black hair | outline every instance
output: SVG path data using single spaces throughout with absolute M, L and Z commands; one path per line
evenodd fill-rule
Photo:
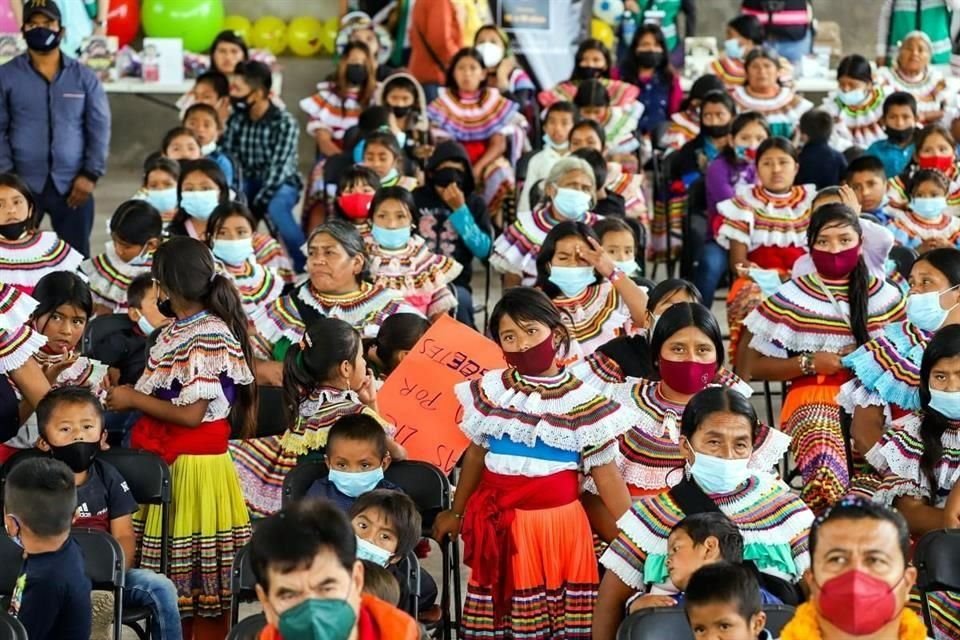
M 331 427 L 327 435 L 326 454 L 330 455 L 334 443 L 341 439 L 357 442 L 365 442 L 373 444 L 378 457 L 381 461 L 388 455 L 387 436 L 382 425 L 370 415 L 363 413 L 357 413 L 340 417 Z
M 177 181 L 177 196 L 178 204 L 182 199 L 183 185 L 189 175 L 196 172 L 202 173 L 216 184 L 219 194 L 219 204 L 222 205 L 228 201 L 230 194 L 230 188 L 224 173 L 216 162 L 206 157 L 196 160 L 180 162 L 181 171 Z M 170 226 L 181 227 L 191 216 L 179 205 Z
M 861 55 L 857 54 L 852 54 L 841 59 L 837 68 L 836 75 L 838 79 L 845 77 L 871 84 L 874 82 L 871 65 L 869 61 Z
M 684 279 L 676 278 L 669 278 L 658 283 L 649 291 L 648 296 L 647 309 L 652 312 L 661 301 L 677 292 L 683 291 L 697 303 L 703 304 L 702 295 L 694 284 Z
M 354 164 L 341 173 L 338 185 L 337 195 L 341 195 L 345 189 L 358 183 L 362 182 L 367 184 L 376 190 L 380 190 L 380 179 L 374 170 L 369 167 L 359 164 Z
M 724 355 L 722 332 L 716 319 L 708 308 L 699 303 L 679 302 L 666 309 L 657 322 L 650 340 L 650 352 L 653 363 L 658 366 L 662 346 L 675 334 L 685 328 L 694 327 L 703 332 L 715 346 L 717 367 L 723 365 Z
M 742 535 L 737 527 L 727 516 L 720 512 L 705 512 L 687 516 L 675 525 L 670 532 L 683 531 L 688 535 L 696 546 L 703 545 L 707 538 L 714 537 L 718 540 L 718 546 L 721 560 L 730 563 L 741 563 L 743 559 L 744 540 Z
M 625 219 L 616 217 L 606 217 L 598 220 L 594 223 L 592 229 L 597 237 L 601 244 L 604 237 L 607 233 L 618 232 L 629 232 L 634 240 L 634 252 L 636 257 L 641 258 L 638 245 L 637 234 L 634 228 Z
M 570 335 L 559 310 L 551 301 L 543 291 L 530 287 L 515 287 L 506 290 L 492 311 L 488 324 L 488 332 L 496 343 L 500 345 L 499 327 L 503 317 L 508 316 L 516 322 L 535 322 L 543 324 L 552 330 L 558 333 L 561 338 L 561 346 L 568 349 L 570 342 Z
M 862 345 L 870 340 L 868 325 L 868 315 L 870 275 L 863 258 L 861 246 L 861 254 L 857 264 L 849 275 L 848 291 L 851 329 L 857 344 Z M 808 247 L 812 250 L 821 231 L 828 226 L 851 226 L 862 241 L 863 234 L 858 215 L 849 207 L 840 203 L 830 203 L 819 207 L 813 211 L 807 233 Z
M 919 164 L 917 158 L 921 148 L 928 138 L 937 135 L 947 141 L 951 149 L 955 150 L 956 144 L 950 131 L 944 127 L 938 124 L 928 124 L 915 133 L 913 141 L 915 152 L 900 175 L 901 181 L 906 184 L 910 178 L 919 168 Z
M 446 72 L 444 86 L 456 96 L 459 97 L 460 88 L 457 85 L 454 72 L 457 65 L 461 60 L 468 57 L 472 58 L 480 65 L 481 69 L 486 69 L 482 56 L 476 48 L 472 47 L 465 47 L 456 52 L 449 63 Z M 479 87 L 481 94 L 481 103 L 486 94 L 487 80 L 487 76 L 484 72 Z
M 726 562 L 707 564 L 693 573 L 684 594 L 685 599 L 684 608 L 689 622 L 690 610 L 694 607 L 718 602 L 727 603 L 736 603 L 737 613 L 747 622 L 762 611 L 762 603 L 759 580 L 755 573 L 743 565 Z
M 199 141 L 194 133 L 182 125 L 174 127 L 166 132 L 161 143 L 161 152 L 165 155 L 169 146 L 176 139 L 182 137 L 190 137 L 197 143 L 198 147 L 201 146 Z
M 396 163 L 403 158 L 402 151 L 395 135 L 391 132 L 378 130 L 367 134 L 364 138 L 365 145 L 364 150 L 375 144 L 385 147 L 394 157 Z M 398 163 L 398 169 L 402 174 L 402 163 Z
M 420 89 L 411 78 L 401 75 L 389 78 L 385 81 L 382 93 L 382 99 L 385 105 L 388 94 L 394 90 L 400 90 L 405 91 L 411 94 L 414 101 L 411 106 L 412 111 L 420 112 L 425 107 L 418 103 L 420 96 Z
M 248 47 L 243 38 L 238 34 L 231 30 L 225 30 L 218 33 L 210 47 L 209 51 L 210 61 L 210 68 L 213 72 L 222 73 L 215 67 L 214 54 L 218 46 L 223 43 L 231 44 L 240 48 L 243 52 L 243 60 L 246 61 L 249 57 L 249 52 Z
M 905 185 L 906 191 L 911 197 L 915 189 L 921 184 L 925 182 L 933 182 L 943 190 L 944 194 L 948 194 L 950 190 L 950 184 L 946 176 L 938 170 L 928 169 L 919 169 L 913 174 Z
M 126 296 L 127 306 L 133 308 L 140 310 L 142 307 L 143 300 L 148 290 L 152 289 L 155 285 L 152 275 L 148 272 L 142 273 L 132 279 L 127 288 Z
M 670 50 L 667 44 L 665 36 L 660 26 L 652 23 L 645 23 L 637 28 L 621 65 L 622 76 L 625 81 L 632 82 L 638 77 L 640 68 L 637 62 L 637 48 L 644 36 L 649 35 L 653 36 L 663 55 L 660 62 L 654 71 L 659 76 L 668 83 L 672 83 L 676 73 L 670 62 Z
M 363 593 L 371 595 L 394 606 L 399 606 L 401 595 L 400 585 L 396 577 L 386 568 L 369 560 L 361 559 L 364 569 L 364 580 Z
M 75 475 L 65 463 L 47 456 L 32 456 L 17 462 L 6 476 L 4 487 L 4 512 L 14 516 L 33 533 L 44 538 L 51 538 L 69 533 L 77 506 Z
M 737 109 L 736 104 L 728 92 L 724 91 L 709 91 L 701 100 L 700 114 L 702 122 L 703 107 L 708 104 L 718 104 L 723 106 L 733 118 L 737 115 Z
M 87 405 L 94 408 L 99 426 L 103 429 L 104 410 L 99 400 L 88 388 L 75 385 L 52 387 L 36 405 L 36 417 L 40 435 L 49 442 L 46 436 L 46 431 L 52 412 L 61 405 Z
M 951 286 L 960 285 L 960 250 L 954 247 L 943 247 L 930 250 L 919 256 L 915 262 L 925 261 L 945 277 Z
M 557 242 L 568 237 L 578 237 L 588 244 L 590 239 L 598 240 L 596 235 L 589 225 L 579 221 L 566 220 L 554 226 L 547 234 L 536 257 L 536 264 L 537 276 L 534 286 L 540 289 L 551 299 L 561 296 L 561 290 L 549 280 L 550 270 L 550 265 L 556 251 Z M 595 283 L 600 284 L 603 280 L 599 274 L 595 274 Z
M 184 123 L 188 120 L 191 115 L 199 113 L 209 115 L 214 121 L 218 129 L 222 129 L 223 125 L 219 113 L 215 108 L 205 103 L 201 103 L 197 102 L 190 106 L 185 112 L 183 118 Z
M 157 170 L 165 172 L 173 178 L 175 183 L 179 181 L 180 171 L 180 162 L 166 157 L 159 152 L 154 152 L 149 155 L 144 162 L 143 169 L 143 184 L 146 185 L 150 173 Z
M 37 283 L 31 295 L 38 303 L 31 314 L 31 320 L 36 321 L 41 317 L 54 311 L 62 305 L 70 305 L 81 309 L 89 319 L 93 312 L 93 304 L 92 295 L 88 284 L 80 275 L 71 271 L 54 271 L 43 276 Z M 46 326 L 37 328 L 42 333 Z
M 329 220 L 314 228 L 307 238 L 307 248 L 316 236 L 323 234 L 328 235 L 341 245 L 350 258 L 360 255 L 363 259 L 363 266 L 360 273 L 356 277 L 358 282 L 371 281 L 370 262 L 366 249 L 366 244 L 355 225 L 344 220 Z
M 882 116 L 886 117 L 889 111 L 894 107 L 909 107 L 916 119 L 918 112 L 918 104 L 916 98 L 910 93 L 902 91 L 896 91 L 887 96 L 883 104 Z
M 598 190 L 606 184 L 608 176 L 607 162 L 602 153 L 593 148 L 583 147 L 571 153 L 570 156 L 580 158 L 588 162 L 593 170 L 595 182 L 597 186 Z
M 545 110 L 542 121 L 545 124 L 552 113 L 566 113 L 571 115 L 574 121 L 576 121 L 578 117 L 578 111 L 575 105 L 569 101 L 560 101 L 553 104 Z
M 215 70 L 210 70 L 198 76 L 195 81 L 195 85 L 203 84 L 207 84 L 212 87 L 219 98 L 229 97 L 229 81 L 225 74 Z
M 409 351 L 430 327 L 429 321 L 421 316 L 411 313 L 394 313 L 384 319 L 377 334 L 375 342 L 376 354 L 385 367 L 389 368 L 391 360 L 398 351 Z
M 273 82 L 271 69 L 264 63 L 256 60 L 244 61 L 237 64 L 234 74 L 243 78 L 245 82 L 253 93 L 261 89 L 266 97 L 272 89 Z
M 401 558 L 412 552 L 419 542 L 421 535 L 422 518 L 413 500 L 406 494 L 400 491 L 384 489 L 375 489 L 358 497 L 349 510 L 351 520 L 368 509 L 379 509 L 386 517 L 390 527 L 394 529 L 397 536 L 397 549 L 392 555 L 396 558 Z
M 208 247 L 200 241 L 192 238 L 180 236 L 169 239 L 155 251 L 151 274 L 167 294 L 189 302 L 198 303 L 206 310 L 224 322 L 241 348 L 246 363 L 252 367 L 254 360 L 248 333 L 248 320 L 243 308 L 241 298 L 232 280 L 216 271 L 214 258 Z M 231 403 L 230 420 L 232 424 L 239 424 L 244 438 L 252 436 L 256 426 L 257 410 L 257 386 L 255 380 L 248 384 L 235 384 L 237 395 L 235 402 Z
M 856 173 L 871 173 L 879 175 L 886 179 L 886 172 L 883 162 L 875 156 L 871 155 L 864 155 L 849 163 L 844 174 L 843 182 L 849 182 Z
M 919 393 L 923 414 L 920 433 L 923 444 L 923 451 L 919 465 L 930 486 L 931 505 L 936 503 L 940 490 L 947 488 L 939 486 L 936 469 L 943 455 L 942 437 L 950 427 L 949 419 L 931 406 L 930 379 L 931 371 L 938 361 L 960 355 L 960 325 L 948 325 L 937 331 L 925 349 L 921 363 Z
M 605 87 L 599 80 L 593 79 L 582 80 L 578 87 L 573 100 L 573 104 L 580 109 L 587 107 L 610 107 L 610 97 Z
M 0 173 L 0 187 L 6 187 L 14 190 L 20 193 L 26 201 L 28 212 L 27 223 L 26 227 L 27 231 L 33 231 L 38 227 L 40 218 L 40 213 L 37 200 L 30 188 L 19 176 L 13 173 Z
M 813 523 L 809 535 L 809 549 L 812 566 L 820 530 L 827 523 L 838 520 L 876 520 L 889 522 L 897 529 L 898 544 L 902 553 L 904 564 L 908 563 L 911 556 L 910 532 L 905 518 L 897 511 L 868 499 L 856 497 L 846 497 L 831 507 Z
M 265 592 L 269 593 L 269 570 L 284 574 L 308 568 L 313 564 L 315 557 L 325 548 L 333 553 L 344 570 L 352 574 L 356 558 L 357 539 L 347 514 L 330 500 L 308 498 L 296 501 L 273 515 L 259 521 L 250 542 L 250 563 L 256 582 Z
M 606 150 L 606 135 L 605 131 L 601 125 L 595 121 L 590 119 L 582 119 L 574 124 L 568 137 L 568 141 L 573 137 L 574 132 L 581 128 L 591 128 L 597 135 L 601 143 L 601 149 Z
M 374 132 L 389 127 L 391 109 L 383 105 L 371 105 L 362 110 L 358 117 L 357 124 L 358 129 L 365 134 Z
M 320 316 L 306 327 L 304 337 L 300 344 L 291 345 L 284 358 L 283 369 L 283 388 L 288 424 L 293 424 L 298 414 L 299 405 L 314 389 L 328 381 L 334 369 L 343 361 L 355 362 L 361 343 L 360 333 L 344 320 Z
M 778 136 L 775 136 L 766 138 L 759 146 L 756 153 L 756 161 L 759 165 L 760 160 L 768 151 L 776 149 L 783 152 L 792 158 L 795 162 L 799 162 L 799 157 L 795 146 L 786 138 Z
M 690 440 L 700 427 L 704 425 L 710 415 L 720 412 L 730 413 L 747 419 L 751 427 L 751 440 L 755 446 L 757 436 L 762 427 L 751 401 L 737 391 L 725 386 L 712 386 L 699 392 L 691 398 L 685 407 L 681 421 L 681 434 Z
M 833 131 L 833 117 L 825 111 L 820 109 L 811 109 L 801 115 L 799 123 L 800 132 L 808 137 L 809 142 L 816 143 L 823 143 L 828 141 Z
M 582 41 L 575 52 L 574 65 L 571 80 L 580 80 L 584 79 L 579 73 L 579 67 L 582 56 L 588 51 L 594 50 L 600 52 L 604 58 L 605 62 L 605 68 L 600 76 L 606 78 L 610 78 L 611 70 L 613 64 L 611 51 L 604 43 L 592 37 Z
M 695 80 L 691 86 L 686 102 L 686 107 L 689 107 L 692 100 L 698 100 L 702 101 L 708 94 L 715 92 L 727 93 L 722 79 L 716 75 L 707 73 L 701 76 Z
M 109 227 L 111 233 L 116 235 L 121 241 L 133 245 L 143 245 L 153 239 L 159 239 L 162 234 L 163 223 L 160 213 L 147 201 L 134 199 L 122 203 L 116 210 L 110 220 Z
M 757 124 L 761 126 L 767 134 L 769 140 L 770 129 L 769 124 L 762 113 L 754 111 L 747 111 L 739 114 L 732 120 L 730 133 L 731 139 L 750 124 Z M 748 162 L 738 157 L 736 153 L 735 145 L 732 143 L 727 145 L 720 151 L 720 155 L 732 166 L 739 166 Z M 734 180 L 737 178 L 730 178 Z
M 761 58 L 766 59 L 774 63 L 778 70 L 782 70 L 783 65 L 781 56 L 772 48 L 766 45 L 762 45 L 754 48 L 747 54 L 744 60 L 744 68 L 746 71 L 753 62 Z
M 250 224 L 252 232 L 256 231 L 258 224 L 257 220 L 250 211 L 248 207 L 242 203 L 234 201 L 227 201 L 217 206 L 213 211 L 207 223 L 206 232 L 206 242 L 208 246 L 212 247 L 218 231 L 229 218 L 235 216 L 244 218 Z
M 755 45 L 762 45 L 764 41 L 764 35 L 763 28 L 759 20 L 756 16 L 752 15 L 741 14 L 728 21 L 727 26 L 741 36 L 749 40 Z

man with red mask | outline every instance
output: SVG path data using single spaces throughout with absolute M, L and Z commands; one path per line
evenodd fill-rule
M 810 601 L 798 607 L 794 617 L 782 630 L 780 640 L 847 640 L 854 637 L 875 640 L 919 640 L 928 637 L 922 618 L 906 607 L 908 596 L 917 579 L 917 570 L 908 563 L 910 545 L 908 525 L 899 513 L 877 504 L 860 499 L 848 498 L 839 502 L 813 525 L 809 538 L 812 565 L 804 576 L 811 593 Z

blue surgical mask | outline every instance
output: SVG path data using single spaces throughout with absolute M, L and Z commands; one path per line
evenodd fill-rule
M 948 419 L 953 420 L 960 420 L 960 392 L 935 390 L 936 389 L 929 389 L 930 396 L 929 407 L 935 410 Z
M 189 216 L 202 221 L 207 221 L 216 207 L 218 206 L 220 199 L 220 192 L 217 190 L 205 190 L 201 191 L 183 192 L 181 195 L 180 206 Z
M 724 494 L 732 492 L 739 487 L 746 481 L 750 474 L 748 466 L 750 458 L 736 459 L 729 459 L 721 458 L 694 451 L 695 455 L 694 463 L 690 466 L 690 473 L 698 485 L 706 492 L 710 494 Z
M 144 314 L 140 313 L 140 315 L 137 321 L 137 325 L 139 329 L 144 335 L 149 336 L 156 330 L 149 321 Z
M 724 40 L 724 53 L 728 58 L 739 59 L 742 57 L 743 53 L 742 46 L 739 40 L 734 38 Z
M 940 302 L 940 297 L 944 294 L 955 289 L 960 285 L 956 285 L 940 292 L 912 293 L 907 296 L 906 313 L 908 321 L 924 331 L 931 332 L 937 331 L 943 324 L 949 314 L 956 306 L 947 309 L 943 309 Z
M 768 269 L 750 268 L 748 272 L 749 277 L 757 283 L 761 290 L 763 297 L 768 297 L 776 293 L 782 284 L 782 282 L 778 271 L 774 269 Z
M 862 89 L 855 89 L 848 91 L 838 91 L 837 98 L 841 103 L 847 106 L 855 106 L 861 104 L 866 100 L 868 95 L 866 90 L 861 88 Z
M 376 488 L 379 483 L 384 480 L 384 473 L 382 467 L 378 467 L 369 471 L 351 473 L 332 469 L 328 472 L 328 478 L 340 492 L 347 496 L 355 498 Z
M 916 197 L 911 200 L 909 208 L 919 216 L 926 219 L 934 219 L 943 214 L 947 206 L 947 199 L 943 196 L 938 196 L 934 197 Z
M 639 272 L 639 266 L 636 260 L 626 260 L 622 261 L 616 261 L 613 263 L 629 277 L 633 277 L 635 275 Z
M 357 559 L 369 561 L 379 566 L 385 567 L 389 564 L 392 554 L 386 550 L 357 536 Z
M 596 283 L 596 275 L 592 267 L 573 267 L 551 266 L 548 280 L 559 288 L 565 297 L 574 297 L 580 294 L 590 285 Z
M 278 630 L 283 640 L 348 640 L 357 623 L 357 614 L 347 599 L 331 598 L 309 598 L 280 614 L 278 622 Z
M 411 237 L 412 228 L 408 226 L 395 229 L 389 229 L 376 225 L 372 225 L 371 230 L 371 234 L 375 242 L 382 247 L 386 249 L 399 249 L 405 247 L 408 243 Z
M 235 266 L 239 265 L 246 261 L 254 252 L 251 237 L 232 240 L 222 239 L 215 239 L 213 245 L 212 251 L 215 256 L 228 265 Z
M 177 205 L 177 190 L 175 186 L 168 189 L 147 190 L 145 200 L 161 213 L 175 209 Z
M 592 200 L 591 195 L 582 191 L 563 187 L 559 187 L 556 194 L 552 199 L 553 208 L 559 214 L 565 218 L 576 221 L 581 220 L 585 215 L 589 209 Z
M 542 137 L 543 144 L 544 148 L 551 148 L 557 151 L 566 151 L 569 147 L 569 141 L 565 141 L 560 144 L 555 143 L 552 139 L 548 134 L 544 133 Z

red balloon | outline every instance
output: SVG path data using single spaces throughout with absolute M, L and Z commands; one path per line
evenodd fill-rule
M 111 0 L 107 21 L 107 35 L 118 37 L 118 46 L 122 48 L 132 42 L 140 30 L 140 11 L 139 0 Z

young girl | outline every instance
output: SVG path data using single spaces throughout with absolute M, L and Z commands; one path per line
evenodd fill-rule
M 457 300 L 450 286 L 462 270 L 462 266 L 452 258 L 434 253 L 428 248 L 422 237 L 412 234 L 414 202 L 410 192 L 400 187 L 385 187 L 378 191 L 372 202 L 371 209 L 372 228 L 368 243 L 371 262 L 370 270 L 376 284 L 400 292 L 406 303 L 429 318 L 434 319 L 451 311 L 457 306 Z
M 215 161 L 224 173 L 228 185 L 239 193 L 242 188 L 234 161 L 229 155 L 218 149 L 218 141 L 224 132 L 224 126 L 216 109 L 210 105 L 199 103 L 188 108 L 183 118 L 183 126 L 194 134 L 200 144 L 201 156 Z
M 375 195 L 381 186 L 379 177 L 373 169 L 362 165 L 354 165 L 341 175 L 336 197 L 333 207 L 333 219 L 345 220 L 353 224 L 364 239 L 368 241 L 370 232 L 370 206 Z
M 643 108 L 637 131 L 647 134 L 679 110 L 683 97 L 679 75 L 670 64 L 669 53 L 663 32 L 659 26 L 654 24 L 644 24 L 637 29 L 621 68 L 622 78 L 626 81 L 636 84 L 640 90 L 638 99 Z
M 105 403 L 110 410 L 143 412 L 132 431 L 131 446 L 160 454 L 171 467 L 173 503 L 170 526 L 172 534 L 168 575 L 177 587 L 186 637 L 221 638 L 226 634 L 231 596 L 230 573 L 235 553 L 250 540 L 250 521 L 227 446 L 232 424 L 238 425 L 246 435 L 255 428 L 257 390 L 249 366 L 251 352 L 241 300 L 230 280 L 216 272 L 213 256 L 203 242 L 178 236 L 167 241 L 155 253 L 152 272 L 162 292 L 161 310 L 176 321 L 161 330 L 149 352 L 147 366 L 136 387 L 113 387 Z M 142 542 L 139 566 L 159 572 L 162 519 L 160 506 L 146 506 L 133 518 Z
M 206 241 L 216 259 L 219 271 L 233 282 L 241 298 L 244 311 L 249 319 L 259 307 L 271 304 L 280 297 L 284 283 L 271 268 L 263 266 L 257 261 L 253 243 L 256 221 L 246 206 L 234 201 L 217 206 L 209 221 Z
M 603 127 L 608 155 L 622 162 L 625 157 L 635 152 L 641 144 L 634 134 L 637 128 L 641 109 L 620 108 L 611 106 L 609 97 L 603 85 L 598 80 L 586 80 L 580 84 L 573 102 L 578 109 L 581 117 L 596 122 Z M 637 158 L 627 158 L 635 171 Z
M 507 290 L 490 315 L 490 332 L 503 350 L 509 368 L 487 372 L 480 378 L 454 387 L 465 414 L 459 426 L 472 442 L 463 457 L 463 471 L 451 510 L 438 514 L 432 536 L 440 541 L 463 532 L 466 564 L 472 568 L 463 613 L 464 637 L 588 638 L 598 576 L 589 522 L 579 500 L 579 472 L 593 477 L 606 508 L 617 518 L 629 509 L 629 496 L 613 461 L 617 437 L 637 422 L 637 415 L 601 396 L 557 365 L 558 351 L 569 346 L 569 338 L 560 313 L 543 293 L 527 287 Z
M 746 57 L 745 62 L 746 80 L 744 84 L 733 88 L 730 93 L 741 112 L 754 111 L 763 114 L 768 123 L 771 135 L 780 136 L 791 139 L 801 115 L 813 107 L 812 103 L 794 92 L 793 88 L 780 84 L 781 57 L 771 49 L 762 47 L 752 50 Z
M 707 241 L 694 276 L 694 282 L 704 297 L 704 303 L 708 308 L 712 307 L 715 292 L 721 278 L 728 268 L 729 260 L 727 249 L 719 245 L 715 239 L 723 220 L 716 210 L 719 203 L 733 198 L 739 192 L 756 184 L 757 175 L 755 162 L 757 149 L 769 136 L 769 128 L 764 117 L 756 112 L 739 113 L 731 125 L 731 144 L 721 150 L 718 156 L 708 165 L 705 175 L 705 185 L 707 212 Z
M 760 303 L 764 294 L 768 295 L 779 286 L 779 281 L 790 276 L 794 262 L 806 252 L 811 203 L 816 194 L 815 185 L 793 185 L 798 169 L 796 149 L 786 139 L 776 137 L 765 140 L 759 147 L 756 154 L 758 185 L 751 187 L 742 187 L 736 196 L 717 205 L 717 212 L 722 219 L 715 241 L 729 252 L 729 267 L 737 276 L 730 288 L 727 300 L 731 360 L 735 362 L 742 320 Z
M 563 315 L 572 346 L 569 352 L 572 358 L 584 357 L 593 353 L 597 347 L 622 334 L 632 332 L 633 326 L 639 326 L 645 319 L 647 298 L 645 293 L 617 266 L 601 247 L 595 233 L 585 223 L 566 221 L 558 224 L 548 233 L 536 260 L 537 270 L 536 286 L 546 293 Z
M 420 316 L 407 313 L 398 313 L 386 318 L 381 326 L 374 343 L 367 352 L 367 361 L 377 374 L 380 379 L 385 379 L 399 364 L 430 327 L 429 321 Z
M 195 134 L 185 127 L 179 126 L 168 131 L 163 138 L 161 146 L 161 152 L 164 157 L 180 162 L 198 160 L 203 157 L 201 150 L 201 143 Z
M 13 286 L 27 294 L 31 293 L 39 279 L 45 275 L 57 271 L 75 271 L 85 258 L 73 249 L 54 232 L 38 230 L 39 213 L 37 202 L 28 186 L 15 174 L 0 174 L 0 282 Z
M 935 170 L 922 169 L 913 174 L 910 181 L 910 203 L 906 210 L 892 209 L 892 217 L 887 226 L 892 231 L 897 244 L 916 250 L 922 254 L 935 248 L 960 246 L 960 219 L 948 212 L 947 199 L 949 184 L 944 174 Z
M 700 77 L 691 85 L 689 92 L 682 102 L 678 111 L 670 116 L 670 120 L 661 140 L 664 149 L 672 151 L 679 151 L 683 146 L 697 138 L 700 133 L 701 110 L 704 98 L 710 93 L 718 92 L 725 94 L 724 86 L 718 77 L 708 74 Z M 735 115 L 732 101 L 729 97 L 731 118 Z
M 640 225 L 649 226 L 648 208 L 644 192 L 643 173 L 636 173 L 625 171 L 619 162 L 609 161 L 606 164 L 606 181 L 602 184 L 598 183 L 596 187 L 601 188 L 609 194 L 615 194 L 623 199 L 623 206 L 626 213 L 626 217 L 637 220 Z M 569 156 L 576 156 L 577 152 L 584 149 L 590 149 L 606 157 L 606 142 L 603 127 L 594 120 L 582 119 L 574 124 L 569 133 L 568 140 Z
M 168 226 L 178 211 L 178 187 L 180 172 L 180 164 L 155 152 L 149 156 L 144 163 L 142 184 L 140 190 L 132 197 L 144 199 L 160 213 L 164 227 Z
M 487 72 L 488 86 L 495 87 L 505 96 L 518 103 L 523 111 L 532 102 L 536 89 L 530 77 L 517 62 L 510 51 L 508 38 L 494 24 L 487 24 L 480 28 L 474 37 L 474 47 L 481 53 Z
M 227 202 L 229 198 L 229 190 L 225 177 L 217 164 L 211 160 L 203 159 L 183 163 L 177 186 L 178 209 L 167 229 L 168 236 L 186 236 L 201 240 L 206 238 L 208 221 L 216 207 Z
M 373 169 L 380 181 L 381 186 L 387 187 L 398 185 L 410 191 L 417 186 L 415 179 L 409 176 L 403 175 L 405 157 L 395 135 L 388 131 L 379 131 L 368 134 L 363 140 L 364 144 L 362 158 L 363 165 Z
M 824 100 L 823 109 L 832 115 L 836 124 L 834 132 L 836 147 L 841 148 L 856 146 L 865 149 L 875 142 L 887 138 L 881 123 L 883 116 L 883 106 L 887 93 L 885 85 L 875 85 L 870 62 L 862 56 L 855 54 L 846 57 L 841 60 L 837 69 L 838 90 L 832 93 Z
M 923 126 L 937 123 L 943 118 L 945 107 L 950 95 L 948 88 L 941 72 L 930 64 L 932 52 L 932 44 L 928 35 L 921 30 L 913 30 L 902 40 L 893 66 L 879 68 L 880 81 L 889 87 L 891 92 L 900 91 L 913 95 L 917 101 L 919 124 Z
M 401 145 L 410 160 L 421 160 L 429 157 L 429 149 L 426 145 L 430 138 L 430 127 L 426 112 L 427 104 L 422 87 L 413 76 L 405 72 L 398 72 L 388 77 L 378 88 L 374 98 L 375 103 L 389 108 L 399 131 L 404 132 L 406 144 Z
M 162 220 L 158 211 L 148 202 L 141 200 L 129 200 L 119 206 L 110 219 L 111 240 L 107 242 L 105 252 L 83 262 L 79 271 L 87 277 L 94 300 L 94 316 L 124 311 L 127 306 L 127 289 L 131 281 L 140 274 L 149 272 L 152 262 L 152 255 L 160 243 L 162 232 Z
M 634 228 L 627 222 L 621 219 L 610 217 L 598 221 L 591 227 L 598 239 L 601 247 L 614 263 L 617 268 L 621 270 L 630 278 L 635 278 L 641 276 L 641 268 L 637 261 L 638 255 L 638 245 Z
M 551 89 L 541 91 L 538 95 L 538 101 L 545 110 L 557 102 L 572 102 L 580 83 L 585 80 L 592 79 L 599 80 L 604 86 L 610 98 L 611 106 L 630 107 L 634 105 L 639 95 L 639 88 L 629 82 L 611 79 L 612 55 L 608 47 L 599 40 L 592 38 L 588 38 L 580 43 L 575 54 L 573 71 L 570 79 L 560 83 Z
M 486 75 L 481 54 L 475 48 L 460 49 L 449 64 L 445 87 L 441 88 L 437 99 L 428 105 L 428 116 L 436 129 L 459 142 L 466 148 L 476 184 L 480 187 L 494 223 L 500 228 L 504 225 L 505 202 L 513 195 L 515 184 L 514 170 L 506 155 L 508 148 L 506 138 L 511 137 L 513 151 L 516 157 L 525 143 L 525 122 L 518 113 L 518 105 L 502 96 L 497 89 L 486 86 Z
M 827 204 L 818 208 L 810 221 L 807 232 L 808 244 L 816 272 L 790 280 L 762 302 L 745 320 L 744 345 L 748 347 L 738 363 L 738 372 L 745 379 L 792 381 L 780 415 L 783 430 L 792 436 L 791 451 L 802 474 L 804 485 L 801 496 L 814 512 L 821 513 L 843 496 L 849 485 L 848 462 L 836 397 L 842 384 L 850 378 L 840 358 L 882 333 L 885 324 L 902 319 L 905 306 L 899 288 L 868 273 L 862 255 L 862 232 L 856 212 L 842 204 Z
M 912 176 L 918 170 L 926 169 L 939 171 L 946 177 L 949 183 L 947 191 L 947 214 L 956 215 L 960 210 L 960 173 L 954 140 L 949 131 L 941 126 L 936 124 L 926 126 L 917 133 L 915 139 L 915 149 L 913 157 L 901 174 L 890 179 L 887 194 L 889 205 L 888 211 L 894 209 L 907 210 L 910 198 L 909 189 Z

